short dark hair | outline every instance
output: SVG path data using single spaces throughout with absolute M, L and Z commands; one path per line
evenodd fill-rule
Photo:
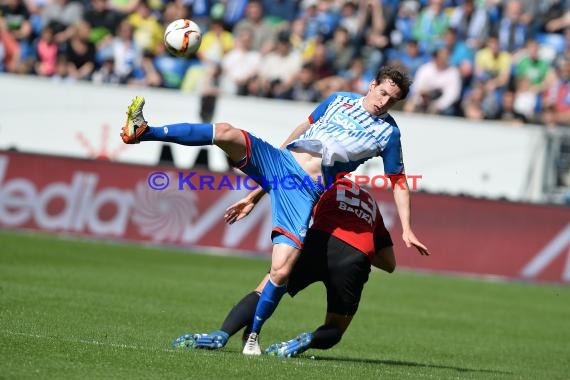
M 408 74 L 406 70 L 397 66 L 391 65 L 393 66 L 388 65 L 380 68 L 376 75 L 375 79 L 375 83 L 380 84 L 383 80 L 387 79 L 393 82 L 400 90 L 402 94 L 400 99 L 404 99 L 407 97 L 412 81 Z

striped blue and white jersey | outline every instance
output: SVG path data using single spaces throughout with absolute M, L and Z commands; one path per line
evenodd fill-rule
M 404 173 L 404 167 L 401 150 L 400 131 L 393 117 L 387 113 L 377 116 L 372 115 L 363 108 L 363 95 L 346 92 L 338 92 L 331 95 L 314 110 L 309 117 L 311 124 L 310 128 L 298 138 L 287 145 L 287 148 L 298 147 L 306 151 L 320 154 L 322 158 L 322 170 L 326 181 L 335 177 L 340 173 L 354 171 L 359 165 L 373 157 L 381 156 L 384 164 L 385 175 L 396 175 Z

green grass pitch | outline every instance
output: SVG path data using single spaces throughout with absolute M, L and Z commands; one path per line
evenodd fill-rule
M 341 343 L 329 351 L 310 350 L 300 357 L 286 360 L 270 357 L 243 357 L 240 339 L 236 337 L 220 352 L 172 350 L 171 341 L 184 332 L 205 332 L 217 328 L 234 302 L 255 286 L 268 267 L 267 260 L 192 254 L 182 251 L 73 240 L 0 231 L 0 378 L 15 379 L 123 378 L 268 379 L 418 379 L 568 379 L 570 375 L 570 289 L 564 286 L 487 282 L 471 279 L 399 272 L 390 275 L 378 272 L 371 273 L 359 311 Z M 273 317 L 265 326 L 262 336 L 262 347 L 313 329 L 322 323 L 325 310 L 324 289 L 317 283 L 293 299 L 286 297 Z M 411 250 L 400 254 L 415 254 Z

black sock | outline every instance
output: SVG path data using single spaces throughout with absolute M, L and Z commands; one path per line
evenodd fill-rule
M 257 292 L 253 291 L 243 298 L 231 309 L 221 327 L 222 330 L 231 336 L 250 324 L 254 317 L 256 309 L 260 296 Z
M 341 340 L 342 336 L 342 332 L 338 327 L 330 325 L 323 325 L 313 332 L 313 338 L 310 345 L 310 348 L 323 349 L 329 349 L 335 345 Z

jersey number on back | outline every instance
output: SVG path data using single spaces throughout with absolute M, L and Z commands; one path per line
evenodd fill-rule
M 368 193 L 364 193 L 366 200 L 362 200 L 359 198 L 360 192 L 360 188 L 357 186 L 350 187 L 346 186 L 342 186 L 337 189 L 336 199 L 339 203 L 339 209 L 354 212 L 357 216 L 361 217 L 363 211 L 369 214 L 371 222 L 374 223 L 376 219 L 376 210 L 377 204 Z

